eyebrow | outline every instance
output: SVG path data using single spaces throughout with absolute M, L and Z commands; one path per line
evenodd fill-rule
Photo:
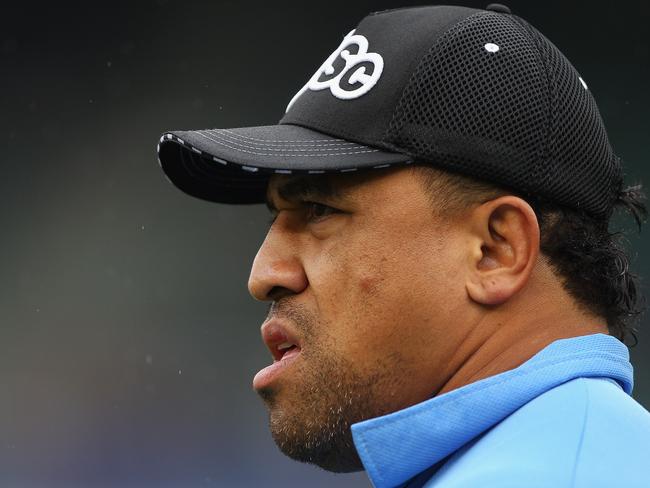
M 295 176 L 279 184 L 276 188 L 277 194 L 284 200 L 291 202 L 295 202 L 312 198 L 321 198 L 326 199 L 340 197 L 344 193 L 340 186 L 334 184 L 329 177 L 321 176 L 305 175 L 307 176 Z M 277 209 L 268 191 L 266 198 L 266 204 L 270 212 L 275 212 Z

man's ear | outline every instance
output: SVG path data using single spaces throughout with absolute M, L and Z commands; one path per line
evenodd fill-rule
M 529 280 L 539 254 L 540 234 L 537 218 L 531 206 L 521 198 L 510 195 L 488 201 L 475 209 L 471 214 L 469 223 L 471 236 L 470 241 L 469 270 L 466 283 L 467 294 L 476 302 L 487 305 L 498 305 L 504 303 L 522 289 Z

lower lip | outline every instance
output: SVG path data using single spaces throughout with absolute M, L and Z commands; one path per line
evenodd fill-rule
M 279 360 L 274 361 L 272 364 L 259 371 L 255 376 L 253 380 L 253 388 L 257 390 L 264 388 L 271 384 L 273 380 L 277 378 L 300 354 L 300 349 L 296 348 L 284 354 L 284 356 Z

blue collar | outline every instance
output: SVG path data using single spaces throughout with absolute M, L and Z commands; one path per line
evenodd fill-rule
M 478 381 L 394 413 L 353 424 L 351 428 L 355 445 L 368 475 L 376 488 L 385 488 L 398 486 L 445 458 L 537 396 L 565 382 L 578 377 L 607 377 L 616 380 L 627 394 L 631 394 L 633 386 L 633 371 L 627 347 L 617 339 L 608 335 L 600 333 L 555 341 L 515 369 Z

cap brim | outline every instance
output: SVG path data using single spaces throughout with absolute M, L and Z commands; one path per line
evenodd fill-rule
M 334 137 L 296 125 L 282 124 L 277 125 L 227 129 L 213 129 L 167 132 L 161 137 L 158 152 L 160 165 L 172 183 L 185 192 L 198 198 L 221 203 L 244 204 L 265 202 L 268 179 L 273 174 L 310 174 L 351 172 L 364 169 L 381 169 L 412 162 L 412 158 L 406 154 L 396 153 Z

